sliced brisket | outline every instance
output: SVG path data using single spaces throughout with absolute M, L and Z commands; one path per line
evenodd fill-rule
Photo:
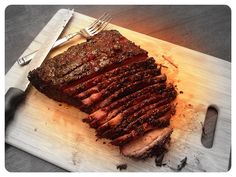
M 35 81 L 33 79 L 35 74 L 40 78 L 41 82 L 49 84 L 60 88 L 69 84 L 73 82 L 80 82 L 81 79 L 87 80 L 87 79 L 92 77 L 94 73 L 100 72 L 107 68 L 111 69 L 117 66 L 121 66 L 126 60 L 131 60 L 130 62 L 139 60 L 143 60 L 147 58 L 147 52 L 136 45 L 121 35 L 118 31 L 112 30 L 108 31 L 103 31 L 99 33 L 93 37 L 88 41 L 77 45 L 70 48 L 62 54 L 46 61 L 42 66 L 34 70 L 29 73 L 29 80 L 34 84 Z
M 164 88 L 165 88 L 165 84 L 158 84 L 151 85 L 143 88 L 140 90 L 126 96 L 120 99 L 105 107 L 99 109 L 93 113 L 88 116 L 87 118 L 83 119 L 84 121 L 89 123 L 90 122 L 95 119 L 101 119 L 112 114 L 113 111 L 118 109 L 121 107 L 125 106 L 128 102 L 140 97 L 141 96 L 145 95 L 149 93 L 158 92 Z
M 111 118 L 107 117 L 101 121 L 99 122 L 104 123 L 96 130 L 98 135 L 102 137 L 105 137 L 113 135 L 113 136 L 119 132 L 124 130 L 132 120 L 136 120 L 137 117 L 139 117 L 150 109 L 154 108 L 154 107 L 169 103 L 170 102 L 174 99 L 176 95 L 175 94 L 171 96 L 170 95 L 172 94 L 170 88 L 166 88 L 160 95 L 160 93 L 156 93 L 152 94 L 152 93 L 146 95 L 148 98 L 142 101 L 143 100 L 136 99 L 133 101 L 139 101 L 141 102 L 135 104 L 132 106 L 127 108 L 122 112 L 118 113 L 112 117 Z M 104 133 L 104 132 L 108 130 L 108 132 Z M 122 106 L 121 108 L 122 108 L 126 106 Z
M 65 52 L 45 61 L 41 66 L 29 72 L 28 77 L 33 86 L 49 97 L 58 101 L 65 102 L 74 106 L 89 114 L 83 121 L 88 123 L 92 127 L 96 129 L 97 137 L 110 139 L 112 144 L 120 147 L 121 152 L 126 156 L 136 158 L 145 158 L 150 156 L 157 151 L 161 152 L 166 149 L 166 145 L 170 140 L 170 136 L 173 130 L 169 125 L 171 117 L 175 112 L 175 108 L 173 101 L 176 97 L 177 93 L 173 85 L 166 83 L 168 77 L 161 72 L 161 65 L 157 65 L 154 58 L 148 58 L 147 52 L 124 37 L 117 31 L 111 30 L 98 33 L 86 42 L 71 47 Z
M 87 80 L 84 82 L 80 82 L 73 84 L 68 85 L 64 87 L 64 92 L 70 95 L 75 95 L 82 92 L 87 90 L 92 87 L 97 85 L 99 83 L 103 82 L 103 81 L 119 75 L 130 70 L 135 70 L 135 69 L 139 70 L 144 69 L 151 69 L 156 68 L 160 69 L 160 66 L 157 66 L 157 64 L 155 64 L 155 60 L 153 58 L 149 58 L 147 59 L 142 61 L 131 63 L 132 64 L 122 66 L 109 71 L 104 73 L 105 74 L 99 74 L 99 75 Z
M 138 125 L 131 130 L 127 132 L 130 132 L 119 137 L 114 139 L 111 143 L 114 145 L 121 146 L 128 143 L 129 142 L 137 138 L 138 136 L 143 135 L 147 132 L 158 127 L 159 128 L 163 128 L 168 126 L 171 117 L 171 113 L 170 110 L 167 114 L 160 117 L 156 115 L 157 114 L 150 116 L 151 120 L 140 125 Z

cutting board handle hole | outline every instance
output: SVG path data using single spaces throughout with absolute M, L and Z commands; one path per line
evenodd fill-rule
M 214 137 L 215 131 L 218 115 L 218 110 L 216 106 L 212 105 L 210 105 L 207 110 L 206 113 L 204 123 L 202 123 L 202 129 L 201 142 L 204 147 L 208 148 L 212 148 L 214 140 Z

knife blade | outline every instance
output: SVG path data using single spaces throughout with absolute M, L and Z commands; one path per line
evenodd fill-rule
M 18 106 L 24 99 L 26 95 L 25 91 L 28 87 L 30 82 L 29 81 L 27 77 L 28 76 L 28 72 L 40 66 L 49 53 L 55 42 L 63 30 L 64 28 L 71 18 L 73 16 L 74 10 L 67 10 L 67 12 L 66 13 L 64 9 L 58 11 L 57 15 L 52 18 L 47 26 L 46 26 L 48 30 L 47 29 L 48 36 L 43 43 L 41 47 L 34 57 L 34 59 L 27 65 L 27 69 L 25 69 L 21 76 L 17 81 L 17 82 L 12 85 L 11 84 L 5 95 L 5 127 L 9 122 L 10 119 L 14 117 L 15 112 Z

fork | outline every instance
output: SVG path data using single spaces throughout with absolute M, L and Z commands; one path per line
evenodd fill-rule
M 107 14 L 109 13 L 105 13 L 96 20 L 86 27 L 81 29 L 81 30 L 77 32 L 71 33 L 60 39 L 55 42 L 52 48 L 53 49 L 61 45 L 78 35 L 80 35 L 85 38 L 88 39 L 90 38 L 104 29 L 110 22 L 112 20 L 111 15 Z M 33 58 L 38 50 L 36 50 L 31 53 L 18 59 L 17 62 L 18 64 L 22 66 L 28 64 Z

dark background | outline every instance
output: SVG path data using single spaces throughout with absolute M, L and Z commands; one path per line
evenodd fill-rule
M 104 12 L 109 12 L 113 18 L 112 23 L 142 33 L 198 51 L 223 59 L 227 61 L 231 61 L 231 9 L 227 6 L 153 6 L 139 6 L 135 5 L 115 6 L 74 6 L 76 5 L 64 6 L 55 5 L 51 6 L 8 6 L 5 11 L 5 74 L 31 42 L 57 11 L 62 8 L 74 8 L 75 11 L 83 14 L 97 18 Z M 7 144 L 6 147 L 5 160 L 6 169 L 10 171 L 64 171 L 64 170 Z

